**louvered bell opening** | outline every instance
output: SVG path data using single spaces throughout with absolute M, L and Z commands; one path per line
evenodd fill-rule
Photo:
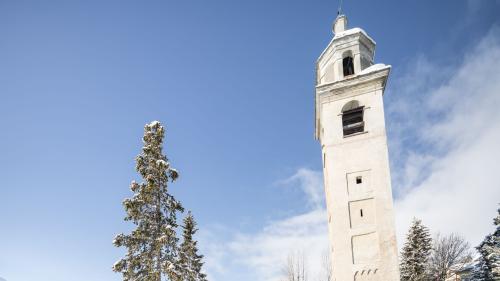
M 343 128 L 343 132 L 344 136 L 352 135 L 353 134 L 357 133 L 364 132 L 363 109 L 363 107 L 359 107 L 354 109 L 353 109 L 343 112 L 342 117 Z

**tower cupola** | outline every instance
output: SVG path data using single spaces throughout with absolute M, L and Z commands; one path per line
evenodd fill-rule
M 373 65 L 374 54 L 376 42 L 368 36 L 366 32 L 360 28 L 348 28 L 348 18 L 344 15 L 338 15 L 333 25 L 334 36 L 328 46 L 320 56 L 317 61 L 317 85 L 327 84 L 339 81 L 359 75 L 364 70 Z

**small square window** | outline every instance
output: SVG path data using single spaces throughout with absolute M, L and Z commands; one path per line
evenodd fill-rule
M 362 182 L 362 178 L 363 177 L 359 176 L 357 177 L 356 178 L 356 184 L 361 184 Z

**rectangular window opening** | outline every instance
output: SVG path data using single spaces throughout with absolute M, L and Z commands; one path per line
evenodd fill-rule
M 343 71 L 344 77 L 346 77 L 354 74 L 354 67 L 353 58 L 349 56 L 344 58 L 343 59 Z
M 360 216 L 363 217 L 363 209 L 360 209 Z

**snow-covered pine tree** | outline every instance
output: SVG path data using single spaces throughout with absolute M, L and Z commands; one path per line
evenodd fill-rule
M 143 179 L 143 183 L 132 182 L 130 187 L 134 195 L 130 198 L 124 200 L 123 204 L 127 214 L 124 220 L 133 222 L 135 229 L 129 234 L 120 234 L 115 237 L 113 244 L 118 247 L 127 247 L 127 255 L 114 264 L 113 271 L 122 273 L 124 281 L 134 281 L 138 280 L 145 281 L 179 280 L 179 268 L 177 263 L 178 253 L 178 239 L 176 234 L 177 222 L 177 212 L 183 212 L 181 204 L 168 192 L 167 183 L 175 181 L 178 177 L 177 171 L 170 166 L 167 158 L 162 151 L 165 129 L 157 120 L 146 125 L 144 129 L 143 146 L 142 151 L 136 158 L 136 169 Z
M 400 268 L 402 281 L 425 281 L 429 280 L 428 277 L 427 265 L 432 247 L 431 243 L 432 239 L 430 238 L 429 229 L 422 224 L 421 220 L 414 218 L 414 219 L 407 235 L 405 243 L 401 253 L 401 259 Z
M 488 268 L 484 259 L 482 255 L 480 255 L 476 262 L 477 262 L 474 267 L 472 271 L 471 278 L 464 280 L 467 281 L 492 281 L 491 277 L 489 277 L 488 270 Z
M 198 254 L 197 241 L 193 237 L 196 232 L 197 232 L 196 223 L 190 211 L 184 219 L 183 222 L 183 240 L 180 247 L 179 256 L 179 262 L 181 269 L 182 281 L 207 281 L 206 274 L 202 273 L 202 269 L 203 263 L 202 261 L 203 255 Z
M 477 249 L 480 255 L 478 263 L 474 271 L 475 279 L 473 280 L 484 281 L 496 281 L 500 280 L 500 209 L 497 210 L 498 214 L 494 219 L 494 224 L 496 228 L 495 232 L 487 236 L 476 249 Z

